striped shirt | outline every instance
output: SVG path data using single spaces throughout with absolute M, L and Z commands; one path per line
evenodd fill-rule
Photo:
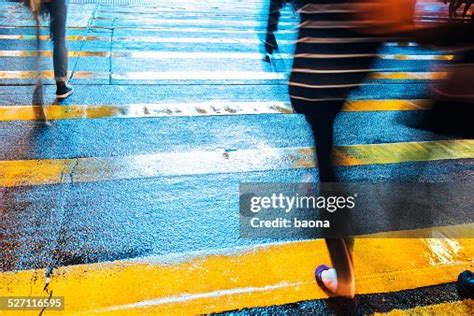
M 380 40 L 355 31 L 356 23 L 351 5 L 355 1 L 341 0 L 302 0 L 299 5 L 300 23 L 289 87 L 291 99 L 311 101 L 345 100 L 350 92 L 365 80 L 377 56 L 377 51 L 380 45 Z M 298 112 L 304 112 L 304 109 L 294 108 Z

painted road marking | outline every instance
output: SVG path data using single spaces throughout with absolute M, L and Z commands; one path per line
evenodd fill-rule
M 12 160 L 0 161 L 0 186 L 6 187 L 51 184 L 75 182 L 90 182 L 157 177 L 247 172 L 309 168 L 315 167 L 313 148 L 306 147 L 302 148 L 275 148 L 238 150 L 230 152 L 223 151 L 193 151 L 176 153 L 172 152 L 111 157 L 94 157 L 63 159 L 48 159 Z M 464 159 L 474 159 L 474 140 L 443 140 L 441 141 L 409 142 L 342 146 L 335 148 L 336 164 L 340 166 L 354 166 L 378 164 L 392 164 L 410 162 Z
M 187 37 L 175 37 L 177 38 L 169 37 L 147 36 L 139 36 L 135 37 L 114 37 L 113 42 L 133 42 L 156 43 L 196 43 L 219 44 L 258 44 L 262 43 L 262 40 L 257 38 L 253 39 L 243 38 L 207 37 L 195 37 L 191 38 Z M 100 36 L 92 36 L 88 35 L 86 36 L 66 36 L 66 41 L 99 41 L 110 42 L 112 37 Z M 36 40 L 36 35 L 20 35 L 0 34 L 0 40 Z M 284 45 L 291 45 L 297 42 L 294 40 L 279 40 L 278 43 Z M 41 35 L 40 38 L 43 41 L 47 41 L 51 38 L 46 35 Z
M 157 25 L 170 24 L 187 25 L 198 26 L 203 25 L 216 24 L 216 31 L 218 32 L 220 26 L 226 26 L 230 25 L 236 27 L 242 26 L 243 27 L 259 27 L 266 26 L 267 22 L 267 16 L 263 16 L 263 19 L 258 19 L 256 15 L 242 17 L 228 16 L 212 17 L 208 15 L 197 15 L 197 14 L 189 16 L 183 15 L 183 18 L 176 19 L 177 14 L 167 15 L 161 15 L 127 14 L 122 17 L 132 24 L 139 22 L 142 25 L 159 24 Z M 297 25 L 297 20 L 296 16 L 292 18 L 286 17 L 281 17 L 278 22 L 278 25 L 284 27 L 293 27 Z M 121 24 L 121 19 L 114 14 L 109 16 L 103 15 L 94 17 L 93 22 L 108 21 L 113 21 L 117 24 Z
M 277 81 L 286 80 L 287 74 L 282 72 L 248 71 L 175 71 L 153 72 L 103 72 L 75 71 L 73 74 L 73 79 L 105 79 L 120 80 L 143 81 L 166 81 L 171 80 L 186 81 L 195 80 L 193 81 L 204 80 L 248 80 L 252 81 L 259 80 L 275 80 Z M 444 72 L 373 72 L 369 78 L 373 80 L 441 80 L 447 77 L 448 73 Z M 0 71 L 0 80 L 10 79 L 36 79 L 39 74 L 35 71 Z M 52 70 L 41 72 L 41 77 L 47 79 L 54 79 L 54 74 Z
M 39 74 L 43 79 L 54 79 L 54 73 L 51 69 L 47 71 L 43 71 L 39 73 L 35 71 L 0 71 L 0 80 L 5 79 L 37 79 Z M 110 79 L 110 73 L 106 72 L 100 72 L 78 71 L 74 71 L 74 79 Z M 69 72 L 69 77 L 71 74 Z
M 155 51 L 118 51 L 114 52 L 104 51 L 69 51 L 69 57 L 109 57 L 126 58 L 149 59 L 237 59 L 252 59 L 261 60 L 263 57 L 262 53 L 227 52 L 177 52 Z M 381 55 L 376 55 L 378 58 L 386 60 L 397 60 L 401 61 L 418 60 L 445 61 L 449 61 L 454 59 L 454 55 L 417 55 L 395 54 L 383 54 Z M 1 50 L 0 57 L 37 57 L 37 51 L 19 50 Z M 277 53 L 272 56 L 277 59 L 283 59 L 288 60 L 293 59 L 293 54 Z M 41 51 L 40 54 L 43 57 L 52 57 L 52 51 Z M 313 58 L 324 58 L 328 55 L 317 55 Z M 310 58 L 313 56 L 305 54 L 298 57 Z
M 173 27 L 148 27 L 144 26 L 139 28 L 142 30 L 152 31 L 153 30 L 162 32 L 179 33 L 216 33 L 216 28 L 202 28 L 182 27 L 177 28 Z M 266 34 L 266 30 L 244 29 L 220 29 L 218 33 L 246 34 Z M 34 26 L 0 26 L 0 29 L 34 29 Z M 295 34 L 299 31 L 292 29 L 288 30 L 279 30 L 278 33 L 285 34 Z M 129 29 L 132 30 L 136 30 L 136 27 L 124 26 L 114 26 L 114 29 L 118 29 L 125 30 Z M 67 29 L 74 30 L 87 30 L 91 27 L 67 27 Z M 93 26 L 95 27 L 92 29 L 106 29 L 110 30 L 110 27 Z M 49 27 L 45 26 L 42 26 L 41 29 L 49 30 Z M 17 36 L 22 36 L 20 35 L 14 35 Z
M 374 80 L 386 79 L 395 80 L 442 80 L 447 77 L 448 73 L 444 72 L 377 72 L 370 74 L 370 78 Z
M 98 41 L 96 40 L 105 41 L 110 41 L 110 37 L 87 36 L 86 36 L 66 36 L 66 40 L 69 41 Z M 0 34 L 0 40 L 36 40 L 36 35 L 22 35 L 4 34 Z M 50 36 L 48 35 L 42 35 L 41 34 L 40 39 L 44 41 L 50 40 Z
M 465 299 L 467 300 L 460 301 L 450 302 L 439 304 L 424 306 L 419 306 L 414 308 L 402 310 L 394 310 L 388 313 L 375 313 L 374 316 L 380 316 L 384 315 L 391 316 L 410 316 L 433 315 L 472 315 L 474 311 L 474 299 Z
M 66 266 L 54 270 L 48 288 L 54 295 L 66 297 L 66 311 L 70 313 L 82 313 L 89 315 L 93 313 L 139 315 L 144 313 L 205 314 L 251 307 L 280 305 L 301 301 L 327 298 L 326 294 L 318 287 L 314 279 L 314 270 L 317 265 L 330 262 L 324 241 L 320 239 L 259 245 L 250 247 L 221 250 L 216 253 L 203 252 L 151 257 L 83 265 Z M 460 225 L 407 231 L 404 235 L 416 234 L 431 238 L 388 238 L 398 233 L 383 233 L 357 238 L 354 247 L 354 259 L 357 294 L 385 293 L 453 282 L 461 271 L 473 268 L 474 245 L 471 239 L 452 238 L 452 233 L 472 232 L 473 224 Z M 45 278 L 43 269 L 0 273 L 0 295 L 5 296 L 25 295 L 32 296 L 44 295 Z M 440 255 L 450 260 L 440 260 Z
M 118 36 L 113 38 L 114 42 L 120 41 L 127 42 L 163 43 L 205 43 L 220 44 L 218 43 L 227 44 L 259 44 L 263 42 L 263 39 L 255 38 L 253 39 L 243 38 L 213 37 L 169 37 L 147 36 L 137 36 L 133 37 L 129 36 Z M 72 36 L 66 36 L 66 40 L 71 41 L 100 41 L 109 42 L 113 39 L 109 36 L 76 35 Z M 36 40 L 36 35 L 24 35 L 4 34 L 0 34 L 0 40 Z M 418 44 L 410 42 L 404 42 L 400 43 L 396 42 L 390 42 L 385 44 L 385 46 L 392 47 L 418 47 Z M 292 45 L 296 44 L 296 39 L 292 40 L 278 40 L 278 45 Z M 316 41 L 325 41 L 328 39 L 322 38 L 308 38 L 308 40 Z M 50 40 L 49 35 L 41 35 L 40 39 L 44 41 Z M 161 31 L 161 29 L 157 29 L 157 31 Z
M 52 105 L 44 107 L 48 120 L 80 119 L 85 118 L 89 119 L 108 118 L 144 118 L 174 116 L 204 116 L 237 115 L 280 114 L 291 114 L 293 111 L 290 103 L 281 101 L 252 101 L 244 102 L 225 100 L 212 100 L 205 102 L 198 102 L 150 104 L 97 105 Z M 355 100 L 347 102 L 343 111 L 348 112 L 393 111 L 409 111 L 429 109 L 430 100 Z M 40 107 L 28 105 L 6 105 L 0 107 L 0 121 L 35 120 L 41 120 L 43 112 Z

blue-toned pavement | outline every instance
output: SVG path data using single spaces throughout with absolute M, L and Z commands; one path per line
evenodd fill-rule
M 84 54 L 70 59 L 70 81 L 75 87 L 75 94 L 61 104 L 65 107 L 79 105 L 185 104 L 196 102 L 288 102 L 287 82 L 298 18 L 289 6 L 284 9 L 277 39 L 280 43 L 280 55 L 271 65 L 261 58 L 268 1 L 224 1 L 194 2 L 177 0 L 153 5 L 112 5 L 71 3 L 67 30 L 69 51 Z M 241 182 L 299 182 L 308 175 L 317 176 L 317 168 L 291 168 L 280 170 L 270 168 L 262 170 L 240 170 L 234 173 L 216 173 L 152 177 L 79 183 L 43 184 L 0 188 L 1 243 L 0 270 L 11 271 L 109 261 L 147 256 L 200 251 L 212 253 L 224 249 L 273 242 L 239 238 L 238 187 Z M 263 113 L 256 115 L 217 115 L 123 118 L 117 117 L 62 119 L 53 121 L 51 127 L 43 128 L 37 121 L 16 119 L 0 121 L 0 161 L 65 159 L 134 156 L 146 154 L 204 151 L 230 151 L 302 148 L 314 146 L 308 124 L 301 115 L 289 113 Z M 35 50 L 33 22 L 19 3 L 0 2 L 0 108 L 31 104 L 32 78 L 23 79 L 20 72 L 31 72 L 35 66 L 35 57 L 7 55 L 13 51 L 26 52 Z M 408 127 L 401 123 L 423 115 L 422 111 L 348 111 L 340 114 L 336 123 L 335 142 L 337 146 L 381 144 L 448 140 L 452 138 Z M 405 181 L 441 182 L 473 179 L 473 159 L 463 159 L 338 167 L 342 180 L 350 182 Z M 432 80 L 384 79 L 370 81 L 351 95 L 351 100 L 411 100 L 428 98 L 428 85 Z M 415 60 L 411 58 L 381 58 L 374 67 L 379 72 L 434 72 L 449 61 L 443 60 Z M 381 55 L 442 56 L 451 53 L 432 50 L 414 45 L 392 43 L 382 48 Z M 57 104 L 54 96 L 55 88 L 49 80 L 45 90 L 47 104 Z M 52 70 L 51 56 L 41 57 L 41 69 Z M 51 42 L 43 38 L 43 51 L 50 50 Z M 152 57 L 158 53 L 177 53 L 166 58 Z M 44 36 L 48 36 L 46 21 L 41 31 Z M 302 308 L 309 311 L 313 303 L 309 302 Z M 229 71 L 237 74 L 235 78 L 227 78 Z M 242 54 L 235 56 L 218 56 L 230 53 Z M 201 75 L 210 79 L 193 78 Z

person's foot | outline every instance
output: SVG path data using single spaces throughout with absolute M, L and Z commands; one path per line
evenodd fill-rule
M 271 63 L 271 55 L 267 53 L 266 53 L 263 60 L 268 63 Z
M 68 97 L 73 94 L 74 90 L 72 86 L 70 84 L 66 83 L 57 83 L 56 97 L 59 99 L 64 99 Z
M 468 270 L 464 270 L 458 277 L 457 282 L 457 288 L 459 293 L 462 298 L 474 298 L 474 273 Z
M 343 296 L 349 298 L 354 298 L 355 294 L 355 283 L 353 279 L 347 281 L 339 280 L 337 276 L 336 270 L 325 265 L 321 265 L 317 267 L 315 273 L 315 277 L 318 284 L 323 290 L 330 294 L 337 296 Z

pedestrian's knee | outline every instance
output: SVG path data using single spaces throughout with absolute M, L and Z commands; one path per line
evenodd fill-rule
M 51 36 L 51 40 L 55 48 L 64 48 L 66 46 L 66 42 L 65 37 L 59 36 L 53 36 L 55 35 Z

